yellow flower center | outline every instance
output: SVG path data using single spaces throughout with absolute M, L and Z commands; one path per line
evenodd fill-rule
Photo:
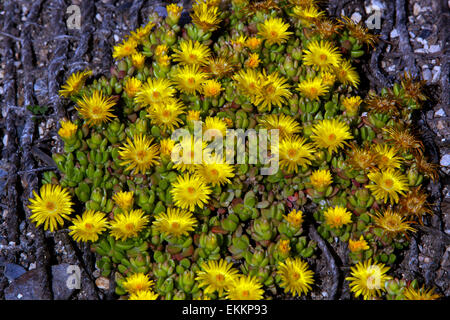
M 376 289 L 377 287 L 376 282 L 377 284 L 376 277 L 374 275 L 370 275 L 367 279 L 367 288 L 370 289 Z
M 180 226 L 181 225 L 177 222 L 172 222 L 172 224 L 171 225 L 173 229 L 178 229 Z
M 271 30 L 270 35 L 274 38 L 278 37 L 278 33 L 276 31 L 272 31 Z
M 320 56 L 320 60 L 324 62 L 327 60 L 327 55 L 325 54 L 321 54 Z
M 218 171 L 215 169 L 213 169 L 210 171 L 211 175 L 217 176 L 218 175 Z
M 125 229 L 128 231 L 133 231 L 134 229 L 134 225 L 131 223 L 129 223 L 125 225 Z
M 146 151 L 144 150 L 139 150 L 136 155 L 138 161 L 143 161 L 146 156 Z
M 317 95 L 318 91 L 317 88 L 310 88 L 310 91 L 311 95 Z
M 216 280 L 219 282 L 223 282 L 225 279 L 224 275 L 220 274 L 217 274 L 216 276 Z
M 194 54 L 190 54 L 189 57 L 191 60 L 197 60 L 197 56 Z
M 162 112 L 162 116 L 167 118 L 170 117 L 171 113 L 169 112 L 171 111 L 165 110 Z
M 46 204 L 46 208 L 48 211 L 52 211 L 54 210 L 56 206 L 54 202 L 48 201 Z
M 85 227 L 87 230 L 91 230 L 93 227 L 93 225 L 89 223 L 87 223 L 86 222 Z
M 300 278 L 300 274 L 296 272 L 294 272 L 292 273 L 292 277 L 294 280 L 298 280 Z
M 196 190 L 192 187 L 188 187 L 187 190 L 188 193 L 193 194 L 195 191 Z
M 292 158 L 296 156 L 297 152 L 295 149 L 289 149 L 288 152 L 288 156 Z
M 93 115 L 97 115 L 101 113 L 101 109 L 97 106 L 93 106 L 91 110 L 91 112 Z
M 388 179 L 384 180 L 384 187 L 387 189 L 391 189 L 393 187 L 394 183 L 392 179 Z
M 248 290 L 244 290 L 243 292 L 242 290 L 242 296 L 247 297 L 249 296 L 249 291 Z
M 191 78 L 188 79 L 188 83 L 191 85 L 193 85 L 195 83 L 195 79 L 191 77 Z
M 159 98 L 160 97 L 160 93 L 156 91 L 153 91 L 153 97 L 155 98 Z

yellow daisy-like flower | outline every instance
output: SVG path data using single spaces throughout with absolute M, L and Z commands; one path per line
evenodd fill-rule
M 207 73 L 210 77 L 214 77 L 219 79 L 225 76 L 231 75 L 236 67 L 237 66 L 226 57 L 221 56 L 219 57 L 212 57 L 208 59 L 206 64 L 203 68 L 203 71 Z
M 161 213 L 156 216 L 153 225 L 155 229 L 166 236 L 180 237 L 183 235 L 188 235 L 197 225 L 197 221 L 194 217 L 191 212 L 186 211 L 176 208 L 168 208 L 166 213 Z
M 160 151 L 161 155 L 163 155 L 170 156 L 172 152 L 174 145 L 175 147 L 175 142 L 169 138 L 167 138 L 160 141 Z
M 197 165 L 202 163 L 204 150 L 207 146 L 207 143 L 201 139 L 194 139 L 194 136 L 191 136 L 187 138 L 182 138 L 180 142 L 176 143 L 172 150 L 172 161 L 175 164 L 173 168 L 182 172 L 186 171 L 190 172 L 194 172 Z
M 284 219 L 291 225 L 296 228 L 302 227 L 301 226 L 303 222 L 303 212 L 300 210 L 293 209 L 287 216 L 285 215 L 283 215 Z
M 286 42 L 291 34 L 294 33 L 287 31 L 289 27 L 289 24 L 284 23 L 281 18 L 269 18 L 262 23 L 257 26 L 259 32 L 258 33 L 269 45 L 280 44 Z
M 242 35 L 241 35 L 236 39 L 232 39 L 231 42 L 232 45 L 234 50 L 238 51 L 236 52 L 241 52 L 242 50 L 245 46 L 246 40 L 246 36 Z
M 88 210 L 83 213 L 81 217 L 79 216 L 72 220 L 73 225 L 68 227 L 71 230 L 68 235 L 71 235 L 75 241 L 79 241 L 88 242 L 86 241 L 96 242 L 98 239 L 100 234 L 107 229 L 108 223 L 106 217 L 104 213 L 93 210 Z
M 217 30 L 218 26 L 222 19 L 219 18 L 220 14 L 218 12 L 218 7 L 213 6 L 211 7 L 204 3 L 201 4 L 193 5 L 193 11 L 191 14 L 192 22 L 199 28 L 206 32 Z
M 381 295 L 382 291 L 385 291 L 385 281 L 389 280 L 392 278 L 385 273 L 391 268 L 385 266 L 384 264 L 372 263 L 372 258 L 364 262 L 360 262 L 355 266 L 351 268 L 351 277 L 347 277 L 346 280 L 350 281 L 349 285 L 356 298 L 362 295 L 365 300 L 369 300 L 373 298 Z
M 246 276 L 240 275 L 234 282 L 230 289 L 227 290 L 227 299 L 232 300 L 259 300 L 263 299 L 264 290 L 262 289 L 262 285 L 257 278 L 249 275 Z
M 82 118 L 84 118 L 89 126 L 92 126 L 104 123 L 110 121 L 110 117 L 111 118 L 117 117 L 110 112 L 116 103 L 114 98 L 110 97 L 103 97 L 103 91 L 95 90 L 92 96 L 87 96 L 84 94 L 81 99 L 77 101 L 78 107 L 75 107 L 77 111 L 78 111 Z
M 61 138 L 69 138 L 73 137 L 76 133 L 78 128 L 79 127 L 70 121 L 63 121 L 65 120 L 61 121 L 61 127 L 58 131 L 58 135 L 59 134 Z
M 255 50 L 259 49 L 262 42 L 262 39 L 255 37 L 249 37 L 248 39 L 247 37 L 246 43 L 245 43 L 248 49 L 249 48 L 251 50 Z
M 442 296 L 438 295 L 440 294 L 434 293 L 434 288 L 428 289 L 426 289 L 424 285 L 421 288 L 415 289 L 411 286 L 408 286 L 405 290 L 403 294 L 404 294 L 405 300 L 436 300 L 440 298 Z
M 75 94 L 79 92 L 79 91 L 83 86 L 87 78 L 92 75 L 92 71 L 90 70 L 87 70 L 83 71 L 71 74 L 64 85 L 63 84 L 60 91 L 59 89 L 59 95 L 65 97 L 67 97 Z
M 199 70 L 198 65 L 186 65 L 177 69 L 173 80 L 176 84 L 178 90 L 185 93 L 190 94 L 196 94 L 196 92 L 200 92 L 202 88 L 202 84 L 207 80 L 207 74 Z
M 74 211 L 71 207 L 73 203 L 67 189 L 63 189 L 60 185 L 44 184 L 40 189 L 40 196 L 33 190 L 34 199 L 32 198 L 29 199 L 30 203 L 28 206 L 32 213 L 29 219 L 33 222 L 36 222 L 36 228 L 43 224 L 44 224 L 44 230 L 50 229 L 51 233 L 59 227 L 57 226 L 63 226 L 64 222 L 63 219 L 70 220 L 69 215 Z
M 176 128 L 178 128 L 182 121 L 179 116 L 185 113 L 185 107 L 181 101 L 173 98 L 169 98 L 163 103 L 151 105 L 147 110 L 149 114 L 146 116 L 151 119 L 151 123 L 161 128 L 172 131 Z
M 279 262 L 277 269 L 277 274 L 281 277 L 281 282 L 280 286 L 283 288 L 285 293 L 290 293 L 294 296 L 296 295 L 300 296 L 307 293 L 311 288 L 311 286 L 314 282 L 313 276 L 314 272 L 308 269 L 308 264 L 299 258 L 291 259 L 293 258 L 289 258 L 284 262 Z
M 371 247 L 369 247 L 367 242 L 361 234 L 359 240 L 355 240 L 349 239 L 349 250 L 352 252 L 359 252 L 365 250 L 367 250 Z
M 158 57 L 163 56 L 167 54 L 169 49 L 168 50 L 168 46 L 165 44 L 159 44 L 155 49 L 155 55 Z
M 196 174 L 202 178 L 208 183 L 209 183 L 213 186 L 221 185 L 225 185 L 231 183 L 230 178 L 233 178 L 235 175 L 233 171 L 234 169 L 232 165 L 228 164 L 220 159 L 219 155 L 214 155 L 216 156 L 212 156 L 210 160 L 203 163 L 196 168 Z
M 155 25 L 154 23 L 150 22 L 149 22 L 144 26 L 139 28 L 134 31 L 131 32 L 131 38 L 136 41 L 140 43 L 149 35 L 152 29 Z
M 216 80 L 206 80 L 202 85 L 202 91 L 204 96 L 207 97 L 215 97 L 219 95 L 224 89 L 222 87 L 221 83 Z
M 207 60 L 211 54 L 211 50 L 205 45 L 197 41 L 185 40 L 180 42 L 180 50 L 174 49 L 175 54 L 172 55 L 174 61 L 179 62 L 181 64 L 202 65 L 206 64 Z
M 145 215 L 144 211 L 139 209 L 117 214 L 113 218 L 115 219 L 110 222 L 110 235 L 117 240 L 121 240 L 125 241 L 126 239 L 138 236 L 139 232 L 143 230 L 149 221 L 149 217 Z
M 288 239 L 284 240 L 280 240 L 277 246 L 277 250 L 281 253 L 284 254 L 288 254 L 290 250 L 290 240 Z
M 211 189 L 202 178 L 194 175 L 185 174 L 177 176 L 177 181 L 172 184 L 173 187 L 171 191 L 172 196 L 176 206 L 188 210 L 193 211 L 197 205 L 201 210 L 208 201 Z
M 322 80 L 320 77 L 316 77 L 316 78 L 304 80 L 299 83 L 298 86 L 297 90 L 301 92 L 303 96 L 311 100 L 319 100 L 320 97 L 328 93 L 328 88 L 327 86 L 323 84 Z
M 261 87 L 261 80 L 258 74 L 255 70 L 251 69 L 242 69 L 232 77 L 235 82 L 236 80 L 236 86 L 242 94 L 250 98 L 255 96 L 258 94 Z
M 343 60 L 339 65 L 335 67 L 335 72 L 337 77 L 340 82 L 346 85 L 350 85 L 354 87 L 358 86 L 360 81 L 359 76 L 356 70 L 356 68 L 352 67 L 351 62 L 347 60 Z
M 305 142 L 307 141 L 303 138 L 295 135 L 282 140 L 280 141 L 279 148 L 279 154 L 280 164 L 281 168 L 285 169 L 289 173 L 298 172 L 298 165 L 306 166 L 311 164 L 311 160 L 314 159 L 314 154 L 315 150 L 312 144 Z
M 356 114 L 361 103 L 362 103 L 362 99 L 358 96 L 355 96 L 351 97 L 346 97 L 342 100 L 342 104 L 348 114 Z
M 347 124 L 336 119 L 324 119 L 317 123 L 312 129 L 313 134 L 311 138 L 316 146 L 319 148 L 327 148 L 330 153 L 337 151 L 340 147 L 341 148 L 348 143 L 344 141 L 353 138 L 350 133 L 350 129 Z
M 188 122 L 199 121 L 200 119 L 200 111 L 196 110 L 189 110 L 187 114 L 186 119 Z
M 362 148 L 358 148 L 353 142 L 350 146 L 352 150 L 348 152 L 348 161 L 349 165 L 358 170 L 368 171 L 374 168 L 376 164 L 375 161 L 375 156 L 371 150 L 367 147 Z
M 371 215 L 373 219 L 374 224 L 378 227 L 382 229 L 385 233 L 391 237 L 394 237 L 400 234 L 406 235 L 407 231 L 415 232 L 416 230 L 410 226 L 411 222 L 409 221 L 405 221 L 405 219 L 402 215 L 397 212 L 390 210 L 392 209 L 387 209 L 382 212 L 376 212 L 375 214 Z
M 143 68 L 145 61 L 145 57 L 142 53 L 138 52 L 133 54 L 132 53 L 131 58 L 132 64 L 135 68 L 139 70 L 139 69 Z
M 383 144 L 378 144 L 374 145 L 373 150 L 376 155 L 377 160 L 377 164 L 380 169 L 396 169 L 400 168 L 403 159 L 401 156 L 397 156 L 397 151 L 392 147 L 387 146 L 389 145 Z
M 153 138 L 149 138 L 144 135 L 140 134 L 134 136 L 132 142 L 128 137 L 126 143 L 120 148 L 119 155 L 123 161 L 119 165 L 127 166 L 126 171 L 134 170 L 135 175 L 140 173 L 145 174 L 147 170 L 154 165 L 158 164 L 158 145 L 152 145 Z
M 257 68 L 259 65 L 261 61 L 259 57 L 258 53 L 251 53 L 245 63 L 245 67 L 250 68 Z
M 324 86 L 331 87 L 333 86 L 336 80 L 336 76 L 334 74 L 327 71 L 324 71 L 320 73 L 320 78 L 322 81 L 322 83 Z
M 140 290 L 136 292 L 135 292 L 130 295 L 128 300 L 158 300 L 156 299 L 160 296 L 157 294 L 150 290 Z
M 346 208 L 339 206 L 338 206 L 331 208 L 332 207 L 329 208 L 324 212 L 325 222 L 328 225 L 332 228 L 339 228 L 346 224 L 351 223 L 351 214 Z
M 268 108 L 267 109 L 269 112 L 274 104 L 275 105 L 280 108 L 293 94 L 288 90 L 290 86 L 287 79 L 281 76 L 276 72 L 266 75 L 265 68 L 262 74 L 259 75 L 261 79 L 261 83 L 260 88 L 257 93 L 252 102 L 253 103 L 262 109 Z
M 165 78 L 153 79 L 149 77 L 147 80 L 147 82 L 142 85 L 138 93 L 136 94 L 135 101 L 140 104 L 144 106 L 150 106 L 156 104 L 164 103 L 167 99 L 173 97 L 176 91 L 171 85 L 172 85 L 171 81 Z
M 136 48 L 138 44 L 136 40 L 132 38 L 127 39 L 129 40 L 123 40 L 123 42 L 113 47 L 113 58 L 117 59 L 117 60 L 130 56 L 135 53 L 136 53 Z
M 135 95 L 139 92 L 142 85 L 142 83 L 139 79 L 132 77 L 126 79 L 124 87 L 124 90 L 128 97 L 131 98 L 135 97 Z
M 134 274 L 127 276 L 125 280 L 123 281 L 122 285 L 125 290 L 129 293 L 132 294 L 136 294 L 142 291 L 149 291 L 154 284 L 154 280 L 150 280 L 149 275 L 145 275 L 144 273 L 134 273 Z
M 299 124 L 293 117 L 283 114 L 270 114 L 272 115 L 267 115 L 262 118 L 261 123 L 264 128 L 268 130 L 276 129 L 279 130 L 279 135 L 280 139 L 284 139 L 294 135 L 294 134 L 299 133 L 301 128 Z
M 199 282 L 199 287 L 201 288 L 205 287 L 206 288 L 202 291 L 206 294 L 213 293 L 218 290 L 220 296 L 226 290 L 228 290 L 232 288 L 238 274 L 238 270 L 234 269 L 232 263 L 229 263 L 222 259 L 218 261 L 210 260 L 206 263 L 201 263 L 201 270 L 197 272 L 197 277 L 194 279 Z
M 322 170 L 317 170 L 313 171 L 310 177 L 311 185 L 312 183 L 313 188 L 321 192 L 329 186 L 332 182 L 332 177 L 331 173 L 328 169 L 324 169 Z
M 392 169 L 388 169 L 384 171 L 373 171 L 368 174 L 368 177 L 374 184 L 365 185 L 372 193 L 377 200 L 384 200 L 384 204 L 389 200 L 394 203 L 397 203 L 399 199 L 399 194 L 403 196 L 408 189 L 408 181 L 406 177 L 402 174 Z
M 339 67 L 341 61 L 341 57 L 339 53 L 337 48 L 333 47 L 333 45 L 329 42 L 325 41 L 317 42 L 319 41 L 314 41 L 308 44 L 308 48 L 302 51 L 304 52 L 303 63 L 306 65 L 312 66 L 313 68 L 318 69 L 322 71 L 327 71 L 334 67 Z
M 324 11 L 320 11 L 314 6 L 305 7 L 299 6 L 295 6 L 293 9 L 293 14 L 298 18 L 299 18 L 302 23 L 308 26 L 312 23 L 321 19 L 324 15 Z
M 218 130 L 223 136 L 224 137 L 226 133 L 227 127 L 226 122 L 221 119 L 218 117 L 206 117 L 205 122 L 205 126 L 204 124 L 203 131 L 205 132 L 208 130 Z
M 134 200 L 134 192 L 132 191 L 127 192 L 121 191 L 113 195 L 112 199 L 116 204 L 118 207 L 125 211 L 129 211 L 132 208 Z

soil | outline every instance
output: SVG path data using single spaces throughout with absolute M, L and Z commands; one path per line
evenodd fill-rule
M 73 110 L 65 105 L 57 94 L 61 84 L 72 73 L 88 67 L 98 76 L 108 73 L 112 63 L 111 48 L 132 30 L 146 22 L 146 18 L 151 11 L 165 12 L 160 1 L 128 0 L 104 0 L 100 1 L 80 0 L 5 0 L 0 3 L 0 66 L 0 88 L 1 102 L 0 129 L 2 133 L 0 169 L 0 299 L 113 299 L 114 285 L 101 277 L 95 267 L 95 258 L 86 245 L 77 245 L 68 235 L 66 230 L 50 233 L 35 228 L 28 220 L 30 213 L 26 206 L 33 190 L 37 190 L 42 172 L 56 169 L 50 155 L 61 150 L 56 127 L 58 119 L 71 116 Z M 427 81 L 426 92 L 428 99 L 416 117 L 415 124 L 424 142 L 429 161 L 440 165 L 439 180 L 430 183 L 427 187 L 434 213 L 411 239 L 410 246 L 393 270 L 393 275 L 410 280 L 416 278 L 446 297 L 450 296 L 450 190 L 448 174 L 450 170 L 449 119 L 450 115 L 449 62 L 449 0 L 331 0 L 322 4 L 332 18 L 344 15 L 364 21 L 380 10 L 380 24 L 371 31 L 381 36 L 375 49 L 362 60 L 359 67 L 364 90 L 372 89 L 377 91 L 399 79 L 405 70 Z M 322 253 L 316 267 L 320 281 L 310 297 L 314 299 L 350 299 L 348 287 L 344 280 L 349 268 L 344 246 L 325 244 L 315 230 L 309 230 L 310 238 L 316 238 Z M 81 289 L 67 291 L 67 287 L 58 285 L 64 275 L 57 267 L 64 264 L 81 266 Z M 66 11 L 71 4 L 81 8 L 81 29 L 70 29 L 66 23 L 71 14 Z M 34 285 L 26 298 L 17 293 L 17 286 Z M 40 115 L 31 113 L 26 106 L 45 106 Z M 18 284 L 12 281 L 28 270 L 27 282 Z M 185 1 L 185 8 L 189 8 L 189 1 Z

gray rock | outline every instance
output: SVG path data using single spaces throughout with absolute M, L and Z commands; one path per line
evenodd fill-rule
M 445 117 L 446 115 L 445 111 L 441 108 L 435 112 L 435 117 Z
M 69 289 L 66 283 L 69 276 L 67 272 L 69 264 L 61 264 L 57 265 L 53 265 L 51 268 L 52 272 L 52 286 L 53 296 L 55 300 L 68 300 L 75 290 L 75 289 Z
M 429 52 L 432 53 L 436 53 L 440 51 L 441 49 L 440 45 L 431 45 L 429 48 Z
M 11 263 L 7 263 L 5 267 L 4 274 L 7 279 L 11 281 L 12 281 L 18 278 L 24 274 L 26 273 L 26 271 L 22 266 Z
M 50 300 L 50 295 L 46 288 L 46 275 L 45 277 L 46 270 L 43 268 L 38 268 L 33 270 L 32 270 L 25 273 L 21 276 L 13 281 L 4 291 L 4 296 L 5 300 Z
M 423 75 L 423 79 L 427 81 L 430 81 L 432 78 L 432 74 L 430 70 L 431 69 L 425 68 L 423 68 L 422 75 Z
M 450 166 L 450 154 L 447 154 L 442 157 L 440 162 L 441 166 L 445 166 L 446 167 Z
M 421 11 L 421 8 L 419 4 L 417 3 L 415 3 L 413 7 L 413 12 L 414 16 L 418 16 Z

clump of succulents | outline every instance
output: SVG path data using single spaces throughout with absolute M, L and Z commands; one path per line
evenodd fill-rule
M 75 103 L 76 113 L 71 120 L 62 119 L 58 134 L 64 142 L 64 152 L 53 156 L 59 171 L 44 173 L 42 189 L 30 200 L 31 220 L 50 232 L 67 225 L 74 240 L 88 242 L 98 258 L 97 265 L 105 278 L 114 274 L 117 295 L 132 299 L 269 299 L 282 292 L 296 296 L 308 294 L 314 285 L 315 277 L 310 266 L 318 254 L 315 243 L 305 231 L 305 223 L 316 223 L 321 236 L 330 242 L 340 241 L 348 244 L 352 268 L 349 278 L 351 291 L 365 299 L 437 297 L 434 293 L 391 277 L 387 273 L 423 216 L 431 213 L 421 186 L 425 178 L 436 179 L 434 168 L 423 157 L 423 146 L 411 130 L 411 116 L 425 98 L 421 92 L 421 84 L 406 74 L 401 83 L 363 98 L 357 95 L 360 78 L 353 64 L 377 39 L 362 26 L 346 18 L 339 21 L 329 20 L 313 0 L 265 1 L 232 0 L 228 7 L 219 0 L 195 0 L 191 14 L 192 22 L 182 27 L 178 25 L 182 8 L 174 4 L 167 5 L 167 17 L 150 16 L 147 24 L 134 31 L 114 48 L 113 56 L 116 60 L 109 77 L 92 78 L 92 72 L 87 70 L 71 74 L 59 94 Z M 172 133 L 180 127 L 193 135 L 196 121 L 202 122 L 203 130 L 215 129 L 224 134 L 229 129 L 279 129 L 279 146 L 269 151 L 278 154 L 280 169 L 271 175 L 260 175 L 264 163 L 246 156 L 245 163 L 231 165 L 213 153 L 206 154 L 211 142 L 193 137 L 172 141 Z M 184 152 L 192 147 L 203 152 L 203 161 L 193 164 L 194 152 Z M 84 206 L 85 211 L 75 212 L 75 202 Z M 250 147 L 248 141 L 241 153 L 247 155 Z M 304 205 L 313 203 L 316 210 L 306 210 Z

